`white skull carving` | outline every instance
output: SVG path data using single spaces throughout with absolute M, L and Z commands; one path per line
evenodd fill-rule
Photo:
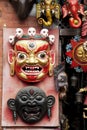
M 32 37 L 33 35 L 34 37 L 36 33 L 36 29 L 32 27 L 31 26 L 28 30 L 28 35 Z
M 43 29 L 40 31 L 40 35 L 44 38 L 48 37 L 48 29 Z
M 52 45 L 53 44 L 55 40 L 55 36 L 53 35 L 49 35 L 49 43 Z
M 16 31 L 16 36 L 17 38 L 21 38 L 23 35 L 23 30 L 21 28 L 17 28 Z
M 12 45 L 14 45 L 14 37 L 15 36 L 11 35 L 9 37 L 9 43 Z

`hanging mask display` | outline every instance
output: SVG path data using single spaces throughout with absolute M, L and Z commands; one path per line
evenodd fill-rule
M 48 29 L 42 29 L 39 34 L 36 33 L 36 29 L 32 27 L 31 26 L 28 30 L 27 34 L 26 36 L 21 28 L 17 28 L 16 31 L 15 36 L 9 36 L 9 43 L 12 45 L 13 49 L 10 49 L 9 52 L 8 56 L 8 60 L 10 67 L 10 75 L 13 76 L 16 74 L 18 78 L 19 78 L 24 81 L 29 82 L 37 82 L 43 80 L 46 76 L 48 73 L 50 77 L 51 76 L 53 75 L 53 69 L 55 60 L 55 56 L 54 52 L 51 48 L 55 41 L 55 36 L 51 34 L 49 35 Z
M 11 28 L 7 27 L 3 27 L 3 77 L 2 104 L 2 127 L 8 129 L 18 129 L 31 129 L 35 128 L 40 129 L 67 129 L 75 129 L 74 124 L 79 123 L 76 128 L 80 126 L 81 123 L 77 111 L 73 112 L 77 109 L 75 103 L 81 103 L 82 99 L 82 94 L 75 92 L 79 89 L 84 87 L 87 82 L 83 82 L 87 79 L 87 37 L 87 10 L 84 11 L 85 7 L 86 0 L 82 1 L 83 0 L 9 0 L 10 3 L 8 9 L 10 5 L 12 9 L 14 8 L 18 17 L 17 19 L 13 15 L 15 22 L 14 26 L 9 24 Z M 25 20 L 28 16 L 29 18 L 26 22 Z M 36 16 L 32 15 L 36 12 Z M 20 28 L 14 28 L 18 26 Z M 78 108 L 79 114 L 80 112 Z
M 87 72 L 87 40 L 80 38 L 80 36 L 76 36 L 72 39 L 71 39 L 70 43 L 66 45 L 66 62 L 70 64 L 72 69 L 73 67 L 76 71 L 77 72 L 84 72 L 82 71 Z
M 17 94 L 15 98 L 16 99 L 9 99 L 7 103 L 9 108 L 13 111 L 13 117 L 16 124 L 17 116 L 17 115 L 26 123 L 32 124 L 37 122 L 41 120 L 47 113 L 49 119 L 50 117 L 51 119 L 52 114 L 51 112 L 51 108 L 52 108 L 55 102 L 55 100 L 54 96 L 51 95 L 47 96 L 46 95 L 44 92 L 44 91 L 37 87 L 33 86 L 28 86 L 28 87 L 21 89 Z
M 58 36 L 59 32 L 58 29 L 49 29 L 49 30 L 45 28 L 33 27 L 29 26 L 28 28 L 4 28 L 3 35 L 3 56 L 4 54 L 3 61 L 3 90 L 2 103 L 3 101 L 2 108 L 2 126 L 5 127 L 14 127 L 15 130 L 17 126 L 17 128 L 20 127 L 25 127 L 29 126 L 29 128 L 34 127 L 42 128 L 45 127 L 53 128 L 54 127 L 59 126 L 59 114 L 58 93 L 55 91 L 53 73 L 54 68 L 58 63 Z M 54 116 L 57 115 L 56 117 Z
M 53 21 L 53 17 L 57 18 L 58 20 L 60 17 L 60 5 L 59 5 L 57 0 L 39 0 L 41 1 L 38 0 L 38 4 L 36 6 L 37 11 L 36 12 L 36 16 L 38 20 L 38 23 L 41 25 L 48 26 L 52 25 Z
M 58 128 L 60 124 L 59 119 L 59 100 L 58 93 L 55 91 L 53 73 L 54 68 L 58 63 L 58 56 L 59 32 L 58 28 L 52 28 L 48 29 L 46 28 L 42 28 L 38 24 L 40 24 L 47 27 L 52 25 L 54 21 L 58 20 L 60 16 L 60 5 L 58 4 L 58 0 L 37 0 L 9 0 L 10 3 L 8 8 L 13 6 L 12 10 L 14 8 L 19 19 L 14 18 L 14 22 L 15 21 L 20 24 L 18 26 L 14 26 L 11 28 L 7 27 L 3 29 L 3 56 L 4 54 L 3 61 L 3 81 L 2 112 L 2 124 L 3 128 L 10 129 L 8 128 L 15 129 L 24 129 L 28 128 L 30 129 L 35 128 L 44 129 L 44 126 L 45 127 L 49 129 L 57 129 Z M 36 3 L 37 1 L 37 12 L 36 10 L 38 22 L 35 20 L 36 17 L 31 16 L 31 14 L 33 7 Z M 24 20 L 30 16 L 28 20 L 28 23 Z M 41 11 L 38 15 L 39 8 L 38 9 L 39 6 Z M 20 27 L 18 28 L 14 29 L 16 28 L 14 27 Z M 11 13 L 15 14 L 15 12 Z

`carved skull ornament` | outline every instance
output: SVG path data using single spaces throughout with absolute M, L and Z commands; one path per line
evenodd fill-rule
M 55 36 L 53 35 L 49 35 L 49 43 L 52 45 L 53 44 L 55 40 Z
M 23 35 L 23 30 L 21 28 L 17 28 L 16 31 L 16 36 L 17 38 L 21 38 Z
M 11 35 L 9 37 L 9 43 L 12 45 L 14 45 L 14 37 L 15 36 Z
M 36 32 L 36 29 L 32 27 L 31 26 L 28 30 L 28 35 L 31 36 L 35 36 Z
M 41 36 L 44 38 L 48 37 L 48 29 L 42 29 L 40 32 Z

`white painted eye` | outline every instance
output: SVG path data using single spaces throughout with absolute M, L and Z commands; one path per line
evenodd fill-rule
M 40 31 L 40 35 L 44 38 L 48 37 L 48 29 L 43 29 Z
M 40 52 L 38 55 L 38 58 L 44 59 L 46 56 L 46 52 L 42 52 L 44 51 Z
M 18 56 L 18 59 L 22 60 L 26 59 L 27 55 L 26 57 L 26 54 L 22 53 L 18 53 L 17 58 Z
M 12 35 L 10 36 L 9 37 L 9 43 L 13 45 L 14 45 L 14 36 Z
M 23 30 L 21 28 L 17 28 L 16 31 L 16 37 L 21 38 L 23 35 Z
M 36 32 L 36 29 L 32 27 L 31 26 L 28 30 L 28 35 L 31 36 L 35 36 Z

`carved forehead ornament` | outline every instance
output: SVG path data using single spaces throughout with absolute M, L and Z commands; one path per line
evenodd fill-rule
M 9 42 L 11 45 L 15 45 L 15 43 L 19 40 L 33 40 L 31 39 L 36 40 L 45 40 L 50 44 L 48 45 L 52 45 L 55 41 L 55 36 L 51 34 L 50 35 L 48 29 L 44 28 L 45 29 L 41 29 L 41 30 L 37 35 L 36 30 L 34 27 L 30 27 L 30 29 L 29 27 L 26 35 L 23 30 L 24 29 L 18 28 L 16 30 L 15 35 L 10 35 L 9 38 Z

